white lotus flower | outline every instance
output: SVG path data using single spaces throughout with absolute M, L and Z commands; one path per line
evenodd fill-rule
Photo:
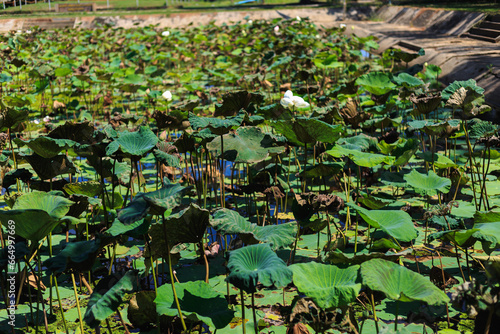
M 172 101 L 172 95 L 170 91 L 168 90 L 166 91 L 162 94 L 162 95 L 164 99 L 168 101 Z
M 346 28 L 346 24 L 342 24 L 344 23 L 340 24 L 340 28 Z
M 252 20 L 248 20 L 248 24 L 251 25 L 252 25 L 253 21 Z
M 167 37 L 171 34 L 170 33 L 169 31 L 163 31 L 162 34 L 162 36 Z
M 277 33 L 278 33 L 280 28 L 278 27 L 280 26 L 275 26 L 274 28 L 274 32 Z
M 304 100 L 304 99 L 298 96 L 293 96 L 293 95 L 292 91 L 288 90 L 287 90 L 284 95 L 284 99 L 283 97 L 280 102 L 283 107 L 290 109 L 293 107 L 300 108 L 304 108 L 309 107 L 309 103 L 305 101 Z
M 33 32 L 31 30 L 27 30 L 26 32 L 27 34 L 31 34 Z
M 296 20 L 300 22 L 301 20 L 300 16 L 298 16 L 297 15 Z
M 52 119 L 48 116 L 47 116 L 43 118 L 44 123 L 45 122 L 48 122 Z

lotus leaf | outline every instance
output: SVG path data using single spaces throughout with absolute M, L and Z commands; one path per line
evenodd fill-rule
M 330 150 L 325 152 L 337 158 L 344 156 L 348 157 L 357 165 L 364 167 L 374 167 L 382 163 L 385 163 L 390 165 L 396 160 L 392 157 L 374 153 L 362 152 L 358 150 L 350 149 L 346 148 L 342 146 L 336 145 Z
M 357 206 L 351 203 L 346 204 L 352 208 L 356 209 L 364 220 L 371 226 L 382 230 L 397 240 L 405 242 L 409 242 L 417 237 L 418 233 L 409 214 L 401 210 L 368 210 Z
M 199 129 L 208 128 L 215 134 L 220 136 L 229 132 L 231 128 L 235 127 L 240 126 L 244 119 L 244 113 L 240 113 L 233 117 L 228 117 L 224 119 L 215 118 L 211 117 L 203 117 L 197 116 L 190 112 L 189 117 L 189 121 L 193 129 L 197 130 Z
M 0 130 L 3 131 L 17 127 L 20 123 L 27 119 L 29 115 L 29 111 L 25 109 L 13 109 L 7 108 L 9 109 L 3 109 L 0 113 Z M 1 108 L 1 103 L 0 106 Z
M 154 148 L 158 141 L 157 137 L 148 127 L 142 126 L 138 131 L 134 132 L 130 132 L 126 131 L 119 133 L 119 136 L 114 141 L 110 143 L 106 149 L 106 154 L 110 156 L 120 149 L 124 154 L 132 156 L 136 159 L 142 157 Z
M 262 103 L 265 97 L 261 94 L 255 93 L 251 93 L 243 90 L 243 91 L 230 92 L 223 95 L 222 100 L 223 100 L 222 104 L 216 104 L 215 108 L 214 117 L 223 116 L 233 116 L 237 114 L 242 109 L 249 111 L 253 111 L 250 109 L 255 109 L 254 106 Z
M 112 225 L 106 232 L 112 236 L 127 235 L 132 237 L 137 238 L 144 235 L 148 232 L 151 222 L 151 221 L 147 219 L 143 219 L 135 221 L 130 224 L 126 224 L 122 223 L 119 219 L 115 219 Z
M 333 143 L 340 137 L 342 130 L 342 125 L 331 125 L 320 120 L 311 118 L 299 117 L 293 121 L 285 121 L 281 120 L 270 124 L 272 127 L 287 138 L 292 144 L 299 146 L 304 146 L 307 144 L 312 144 L 318 142 L 329 143 Z
M 449 299 L 445 293 L 440 290 L 428 280 L 421 275 L 395 263 L 380 259 L 373 259 L 361 264 L 360 272 L 363 282 L 363 284 L 374 290 L 383 292 L 389 299 L 406 302 L 415 301 L 421 301 L 431 305 L 447 304 Z
M 295 223 L 288 223 L 276 225 L 259 226 L 256 224 L 252 224 L 235 211 L 227 209 L 221 209 L 215 212 L 215 213 L 210 221 L 211 226 L 216 230 L 224 234 L 239 234 L 242 239 L 247 243 L 254 243 L 259 242 L 269 243 L 272 249 L 279 249 L 291 245 L 294 241 L 297 228 Z
M 20 210 L 16 210 L 0 211 L 0 220 L 3 226 L 9 226 L 9 220 L 16 222 L 15 231 L 16 234 L 24 238 L 35 242 L 41 240 L 51 232 L 60 222 L 60 221 L 50 216 L 46 211 L 37 209 L 24 209 Z
M 310 262 L 291 265 L 290 268 L 293 273 L 293 282 L 299 291 L 312 299 L 318 307 L 325 309 L 347 305 L 356 300 L 361 288 L 361 284 L 359 278 L 359 265 L 353 265 L 347 268 L 342 269 L 334 265 L 322 264 L 320 263 Z
M 75 270 L 83 272 L 90 270 L 94 264 L 98 253 L 101 248 L 100 244 L 100 240 L 96 239 L 97 240 L 82 241 L 67 243 L 62 251 L 58 254 L 50 258 L 42 264 L 47 267 L 48 273 L 61 273 L 67 270 Z
M 173 245 L 180 243 L 200 243 L 206 231 L 206 229 L 209 225 L 209 218 L 210 216 L 208 210 L 202 209 L 195 204 L 191 203 L 189 207 L 182 211 L 174 215 L 169 216 L 164 223 L 167 225 L 167 234 L 169 243 Z
M 377 95 L 383 95 L 387 93 L 396 88 L 395 84 L 391 82 L 391 78 L 389 74 L 380 72 L 372 72 L 361 76 L 356 80 L 356 84 L 363 86 L 366 90 L 372 94 Z
M 61 196 L 57 196 L 49 194 L 44 192 L 37 191 L 33 191 L 23 195 L 17 199 L 13 207 L 14 210 L 18 210 L 33 209 L 42 210 L 48 213 L 52 218 L 57 219 L 61 219 L 68 213 L 69 209 L 74 202 L 71 201 Z
M 100 280 L 98 284 L 96 285 L 92 294 L 90 297 L 84 317 L 84 319 L 88 326 L 95 328 L 99 326 L 101 322 L 117 310 L 120 305 L 125 294 L 132 292 L 136 289 L 137 275 L 137 270 L 129 270 L 125 275 L 121 277 L 116 274 L 108 276 Z
M 433 163 L 435 167 L 439 169 L 452 168 L 456 168 L 457 166 L 452 160 L 445 156 L 441 154 L 437 153 L 432 154 L 432 152 L 428 151 L 425 152 L 417 154 L 418 157 L 424 159 L 426 162 Z
M 227 266 L 230 272 L 227 278 L 227 281 L 242 290 L 248 293 L 253 293 L 257 291 L 256 287 L 259 282 L 268 287 L 273 286 L 280 287 L 284 287 L 292 281 L 292 271 L 286 266 L 285 262 L 281 259 L 273 252 L 268 244 L 257 244 L 248 246 L 230 252 Z
M 63 188 L 65 192 L 69 195 L 75 194 L 79 194 L 91 197 L 97 196 L 101 193 L 102 187 L 101 183 L 94 181 L 83 181 L 85 182 L 71 183 L 66 184 Z
M 187 319 L 195 322 L 202 321 L 212 328 L 220 329 L 225 327 L 230 323 L 234 316 L 234 312 L 228 308 L 228 304 L 224 296 L 217 292 L 207 283 L 200 281 L 189 282 L 174 284 L 182 313 Z M 178 315 L 178 312 L 171 286 L 166 284 L 158 288 L 158 294 L 155 300 L 157 313 L 161 315 L 174 316 Z
M 236 132 L 227 134 L 221 137 L 217 137 L 211 142 L 206 145 L 208 149 L 215 152 L 216 156 L 220 156 L 222 152 L 222 145 L 223 143 L 224 155 L 224 159 L 229 161 L 245 163 L 254 163 L 262 161 L 271 155 L 275 155 L 281 153 L 286 149 L 282 146 L 277 146 L 271 136 L 263 133 L 261 129 L 256 127 L 241 127 L 236 130 Z
M 452 184 L 450 179 L 438 176 L 434 171 L 430 170 L 427 175 L 420 173 L 413 169 L 410 173 L 404 176 L 405 181 L 411 186 L 418 190 L 420 190 L 427 194 L 431 196 L 436 194 L 438 190 L 439 191 L 444 193 L 448 193 Z
M 58 155 L 54 157 L 50 158 L 44 158 L 36 154 L 24 157 L 32 167 L 40 179 L 44 180 L 53 178 L 59 175 L 63 174 L 76 173 L 76 168 L 74 164 L 70 161 L 66 155 Z

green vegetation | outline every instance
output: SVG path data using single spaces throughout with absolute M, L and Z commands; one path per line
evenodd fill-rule
M 0 37 L 0 174 L 2 190 L 0 269 L 0 332 L 164 333 L 283 333 L 294 330 L 304 333 L 477 332 L 491 333 L 500 311 L 500 250 L 500 154 L 499 125 L 477 118 L 491 109 L 484 103 L 483 89 L 473 80 L 455 82 L 444 88 L 438 81 L 441 69 L 433 65 L 407 65 L 423 54 L 390 49 L 377 56 L 368 53 L 379 47 L 374 39 L 344 35 L 344 28 L 319 29 L 311 20 L 298 18 L 261 20 L 156 31 L 155 26 L 127 29 L 102 26 L 94 30 L 65 30 L 12 33 Z M 6 306 L 17 304 L 12 324 Z

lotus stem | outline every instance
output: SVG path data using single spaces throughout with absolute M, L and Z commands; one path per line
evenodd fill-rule
M 79 300 L 76 288 L 76 284 L 74 274 L 72 271 L 71 275 L 74 292 L 78 313 L 79 320 L 80 324 L 80 329 L 82 333 L 84 333 L 83 322 L 79 301 Z
M 66 334 L 69 334 L 69 330 L 68 330 L 65 318 L 63 309 L 59 292 L 58 288 L 57 279 L 58 278 L 54 277 L 54 282 L 56 290 L 56 292 L 58 300 L 59 308 L 63 322 L 64 327 Z
M 258 327 L 256 315 L 255 304 L 254 294 L 252 291 L 251 297 L 252 309 L 254 325 L 255 334 L 258 334 Z
M 201 255 L 204 259 L 205 266 L 206 270 L 206 274 L 205 281 L 208 285 L 209 281 L 209 265 L 207 257 L 205 253 L 204 248 L 201 242 L 199 243 L 199 247 L 201 254 Z
M 378 319 L 376 315 L 375 303 L 374 301 L 373 290 L 371 293 L 371 298 L 372 310 L 375 323 L 376 329 L 376 333 L 378 334 L 379 332 Z
M 164 214 L 162 214 L 162 220 L 164 233 L 165 237 L 165 241 L 167 246 L 168 261 L 171 284 L 174 298 L 177 308 L 180 320 L 184 331 L 188 330 L 187 329 L 182 313 L 180 306 L 180 305 L 177 294 L 175 289 L 174 274 L 173 276 L 172 261 L 171 257 L 170 246 L 168 240 Z M 156 290 L 155 289 L 155 294 L 157 294 Z
M 244 296 L 244 294 L 243 290 L 240 289 L 241 306 L 242 310 L 242 322 L 243 334 L 246 334 L 245 315 Z
M 400 303 L 398 299 L 396 302 L 395 320 L 395 331 L 397 331 L 398 320 L 399 304 Z

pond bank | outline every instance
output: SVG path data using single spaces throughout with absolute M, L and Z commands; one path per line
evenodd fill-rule
M 381 48 L 375 52 L 380 53 L 389 48 L 399 48 L 409 52 L 417 52 L 422 47 L 425 51 L 425 55 L 413 61 L 409 65 L 428 63 L 440 66 L 442 70 L 439 80 L 445 84 L 458 80 L 475 79 L 481 87 L 485 89 L 486 102 L 495 109 L 490 119 L 498 122 L 497 117 L 500 106 L 500 44 L 460 37 L 472 27 L 485 18 L 486 14 L 478 13 L 460 12 L 421 8 L 413 8 L 393 6 L 383 6 L 375 14 L 377 21 L 351 21 L 345 23 L 354 26 L 354 29 L 347 29 L 345 33 L 354 33 L 359 36 L 375 35 Z

